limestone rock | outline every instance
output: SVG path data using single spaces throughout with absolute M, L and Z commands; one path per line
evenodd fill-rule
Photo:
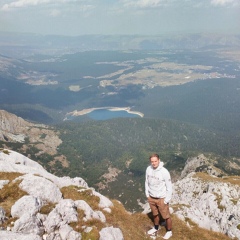
M 12 229 L 13 232 L 17 232 L 27 234 L 33 234 L 41 236 L 44 232 L 44 229 L 41 221 L 34 215 L 28 214 L 30 213 L 26 213 L 22 215 L 21 216 L 14 224 L 14 226 Z
M 82 178 L 78 177 L 75 178 L 65 177 L 60 178 L 49 173 L 37 163 L 20 154 L 10 150 L 0 151 L 0 168 L 2 172 L 19 172 L 23 174 L 22 176 L 16 178 L 13 182 L 18 183 L 20 188 L 29 194 L 24 196 L 16 201 L 11 208 L 11 213 L 12 217 L 19 218 L 13 223 L 13 227 L 8 227 L 9 232 L 4 231 L 0 231 L 0 239 L 6 239 L 10 240 L 15 239 L 58 240 L 79 240 L 82 238 L 81 234 L 73 230 L 70 224 L 78 221 L 77 202 L 70 199 L 63 199 L 60 189 L 61 187 L 76 186 L 86 190 L 91 190 L 93 194 L 98 196 L 100 200 L 100 205 L 108 209 L 108 207 L 113 206 L 112 202 L 110 200 L 98 193 L 93 189 L 89 189 L 87 184 Z M 104 215 L 101 211 L 93 211 L 87 203 L 82 200 L 82 205 L 86 207 L 84 210 L 89 218 L 95 218 L 103 222 L 107 221 Z M 40 212 L 42 207 L 49 203 L 56 203 L 56 206 L 47 214 L 41 214 Z M 5 222 L 5 212 L 3 208 L 0 212 L 1 221 Z M 0 184 L 1 188 L 5 185 L 9 184 L 10 180 L 2 180 Z
M 4 185 L 8 184 L 10 182 L 7 180 L 0 180 L 0 189 L 2 189 Z
M 41 240 L 43 239 L 39 236 L 35 234 L 28 234 L 16 233 L 9 231 L 0 231 L 0 239 L 3 240 Z
M 223 233 L 229 236 L 234 236 L 240 239 L 240 231 L 237 227 L 240 221 L 240 188 L 238 185 L 234 185 L 225 182 L 220 178 L 209 177 L 208 182 L 203 178 L 198 177 L 195 173 L 191 173 L 184 178 L 174 183 L 173 190 L 173 195 L 171 204 L 183 205 L 175 212 L 182 219 L 190 219 L 201 227 L 207 229 Z
M 50 233 L 54 231 L 64 225 L 67 224 L 74 222 L 77 222 L 77 208 L 73 200 L 69 199 L 62 199 L 51 212 L 50 212 L 45 221 L 43 224 L 45 227 L 47 233 Z
M 21 217 L 23 214 L 28 213 L 32 215 L 35 214 L 41 209 L 42 205 L 42 201 L 40 198 L 36 198 L 36 197 L 29 195 L 31 196 L 24 196 L 17 201 L 15 203 L 12 207 L 11 209 L 11 213 L 12 217 Z
M 106 222 L 106 219 L 104 215 L 101 211 L 93 211 L 93 210 L 85 201 L 81 200 L 76 200 L 78 201 L 75 201 L 77 208 L 83 210 L 85 214 L 85 218 L 84 219 L 85 221 L 89 220 L 94 219 L 100 220 L 102 222 Z
M 62 240 L 81 240 L 82 238 L 81 234 L 75 231 L 68 225 L 64 225 L 60 227 L 59 232 L 60 235 Z
M 58 177 L 48 172 L 39 164 L 23 155 L 11 150 L 6 150 L 8 151 L 0 151 L 0 166 L 1 172 L 16 172 L 21 173 L 38 175 L 50 180 L 54 183 L 60 188 L 66 186 L 75 185 L 73 186 L 83 187 L 87 188 L 88 186 L 86 182 L 86 181 L 79 177 L 71 179 L 72 178 L 66 177 Z
M 5 214 L 6 214 L 5 210 L 1 207 L 0 208 L 0 224 L 3 224 L 4 223 L 6 219 Z
M 21 128 L 31 126 L 32 124 L 26 121 L 20 117 L 18 117 L 15 115 L 8 112 L 4 110 L 0 110 L 0 130 L 1 128 L 3 132 L 2 133 L 6 131 L 7 132 L 13 133 L 17 133 L 19 132 Z M 4 137 L 3 139 L 0 140 L 4 140 Z
M 109 227 L 105 227 L 107 228 L 103 228 L 100 232 L 100 236 L 99 240 L 124 240 L 123 235 L 120 229 L 119 228 Z
M 109 208 L 113 206 L 112 202 L 107 198 L 98 192 L 96 192 L 93 188 L 93 195 L 94 195 L 100 198 L 99 207 L 102 208 Z
M 31 144 L 35 146 L 39 150 L 39 154 L 47 153 L 53 155 L 57 153 L 57 148 L 63 141 L 59 138 L 59 134 L 49 127 L 43 124 L 35 124 L 27 121 L 15 115 L 4 110 L 0 110 L 0 140 L 8 142 L 20 142 L 24 143 L 27 137 Z M 27 145 L 23 146 L 27 149 L 28 147 Z
M 26 191 L 29 194 L 36 197 L 40 198 L 45 201 L 55 203 L 59 202 L 62 198 L 62 194 L 58 187 L 52 182 L 50 180 L 30 174 L 27 174 L 23 176 L 18 178 L 19 179 L 23 179 L 19 186 L 22 190 Z
M 222 174 L 223 174 L 221 170 L 213 166 L 212 165 L 209 161 L 209 159 L 202 154 L 201 154 L 196 157 L 194 157 L 188 158 L 185 164 L 185 166 L 182 172 L 181 173 L 181 178 L 182 178 L 186 177 L 189 173 L 199 171 L 204 171 L 211 175 L 218 176 Z

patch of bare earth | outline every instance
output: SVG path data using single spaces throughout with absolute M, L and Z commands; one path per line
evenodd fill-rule
M 35 147 L 44 152 L 46 152 L 51 155 L 53 155 L 57 154 L 57 148 L 62 142 L 63 141 L 59 138 L 58 133 L 53 130 L 46 128 L 32 128 L 28 130 L 27 135 L 29 138 L 30 144 L 34 144 Z
M 63 167 L 68 168 L 69 166 L 69 162 L 65 156 L 63 155 L 58 156 L 54 157 L 54 160 L 49 163 L 50 166 L 56 165 L 55 164 L 57 161 L 60 162 Z
M 97 185 L 99 189 L 100 190 L 105 189 L 108 185 L 108 183 L 118 180 L 117 179 L 116 177 L 118 176 L 121 171 L 122 170 L 120 170 L 116 168 L 109 167 L 108 169 L 108 173 L 106 173 L 100 177 L 104 180 L 97 184 Z

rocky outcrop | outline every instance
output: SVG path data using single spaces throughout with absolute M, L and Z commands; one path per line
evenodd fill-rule
M 196 157 L 189 158 L 186 163 L 181 175 L 182 179 L 174 183 L 173 192 L 172 204 L 179 206 L 175 213 L 179 218 L 185 221 L 188 219 L 198 224 L 200 227 L 218 232 L 224 233 L 230 237 L 240 239 L 240 177 L 238 176 L 216 177 L 223 174 L 222 171 L 212 166 L 208 159 L 202 154 Z
M 103 228 L 100 232 L 100 236 L 99 240 L 116 239 L 122 240 L 125 238 L 123 238 L 121 230 L 119 228 L 109 227 L 105 227 L 107 228 Z
M 9 150 L 0 151 L 0 171 L 8 173 L 23 173 L 12 181 L 8 180 L 0 180 L 0 186 L 3 188 L 12 182 L 19 185 L 17 186 L 27 194 L 15 201 L 11 208 L 11 215 L 15 220 L 12 225 L 0 231 L 0 240 L 5 239 L 9 240 L 18 239 L 24 239 L 49 240 L 58 239 L 65 240 L 69 239 L 74 240 L 78 240 L 82 239 L 82 234 L 75 229 L 70 225 L 79 222 L 79 211 L 84 213 L 82 221 L 86 221 L 93 220 L 105 223 L 106 221 L 105 213 L 110 213 L 113 204 L 110 200 L 93 189 L 88 187 L 87 183 L 82 178 L 57 177 L 44 170 L 39 164 L 16 152 Z M 96 196 L 98 200 L 98 208 L 101 210 L 94 210 L 88 203 L 81 199 L 77 200 L 65 199 L 62 194 L 60 188 L 70 186 L 74 186 L 79 188 L 78 192 L 90 191 L 92 196 Z M 122 240 L 123 236 L 120 229 L 112 227 L 108 225 L 99 232 L 100 239 L 106 239 Z M 3 224 L 7 219 L 5 210 L 0 207 L 0 220 Z M 41 208 L 49 204 L 53 204 L 52 210 L 48 213 L 41 212 Z M 91 232 L 92 228 L 85 226 L 87 232 Z
M 0 129 L 3 131 L 7 132 L 12 133 L 12 134 L 17 133 L 21 131 L 21 128 L 29 127 L 34 125 L 30 123 L 19 117 L 18 117 L 15 115 L 3 110 L 0 110 Z
M 207 157 L 204 156 L 204 154 L 201 154 L 196 157 L 194 157 L 188 158 L 185 164 L 185 166 L 182 172 L 181 173 L 181 178 L 182 178 L 186 177 L 189 173 L 194 172 L 206 172 L 211 175 L 218 176 L 223 175 L 223 172 L 219 169 L 213 166 Z
M 27 174 L 20 178 L 22 178 L 26 180 L 26 182 L 29 177 L 28 173 L 29 174 L 33 176 L 39 175 L 44 178 L 49 180 L 49 181 L 54 183 L 60 188 L 67 186 L 73 185 L 75 186 L 88 187 L 87 183 L 81 178 L 78 177 L 74 178 L 66 177 L 62 177 L 60 178 L 48 172 L 40 165 L 36 162 L 28 158 L 23 155 L 11 150 L 3 150 L 1 151 L 0 152 L 0 171 L 3 172 L 15 172 L 25 174 Z M 37 185 L 33 185 L 33 189 L 35 186 Z
M 26 121 L 20 117 L 19 117 L 4 110 L 0 110 L 0 140 L 7 142 L 18 142 L 25 143 L 26 139 L 30 142 L 28 145 L 24 145 L 23 148 L 27 148 L 33 145 L 39 150 L 38 156 L 43 153 L 47 153 L 53 155 L 57 153 L 57 148 L 62 142 L 58 135 L 59 134 L 48 126 L 41 124 L 36 124 Z
M 240 186 L 236 184 L 231 184 L 223 179 L 210 177 L 206 174 L 202 174 L 190 173 L 188 176 L 181 180 L 177 181 L 174 185 L 172 204 L 178 205 L 178 209 L 175 212 L 179 218 L 186 221 L 190 219 L 201 227 L 214 231 L 223 233 L 232 238 L 236 237 L 236 238 L 240 239 L 240 231 L 239 227 L 240 221 Z M 240 180 L 238 176 L 236 183 Z
M 24 137 L 26 137 L 23 133 L 25 128 L 29 128 L 32 124 L 29 123 L 23 119 L 15 115 L 3 110 L 0 110 L 0 130 L 1 128 L 0 136 L 0 140 L 5 141 L 13 141 L 22 142 L 24 141 Z

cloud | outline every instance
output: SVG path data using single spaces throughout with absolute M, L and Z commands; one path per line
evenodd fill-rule
M 16 8 L 22 8 L 28 6 L 35 6 L 41 4 L 43 4 L 51 2 L 51 0 L 17 0 L 19 1 L 14 1 L 8 4 L 4 4 L 2 8 L 1 9 L 1 10 L 6 11 Z
M 77 6 L 82 5 L 86 6 L 84 4 L 84 2 L 88 3 L 92 1 L 90 0 L 17 0 L 13 1 L 13 0 L 8 3 L 4 4 L 1 8 L 2 11 L 7 11 L 19 8 L 24 8 L 34 6 L 44 5 L 49 4 L 56 6 L 56 5 L 63 6 L 63 4 L 73 4 Z M 87 5 L 89 9 L 89 4 L 87 4 Z
M 201 1 L 197 0 L 181 0 L 183 1 L 177 0 L 120 0 L 124 7 L 133 8 L 141 8 L 139 9 L 147 8 L 151 8 L 151 9 L 165 6 L 171 6 L 169 7 L 177 6 L 181 8 L 185 6 L 192 7 L 202 7 L 207 6 L 210 4 L 213 6 L 239 6 L 240 4 L 240 0 L 205 0 Z
M 145 8 L 152 8 L 161 6 L 165 4 L 166 4 L 167 1 L 165 0 L 134 0 L 136 1 L 132 0 L 124 0 L 122 1 L 124 6 L 127 7 Z
M 238 5 L 239 4 L 239 0 L 211 0 L 211 4 L 217 6 L 218 5 L 222 6 L 229 5 Z

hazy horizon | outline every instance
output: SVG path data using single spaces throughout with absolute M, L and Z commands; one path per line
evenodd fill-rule
M 114 1 L 106 0 L 99 1 L 95 0 L 59 0 L 55 1 L 51 0 L 3 0 L 0 4 L 0 31 L 9 32 L 26 33 L 30 33 L 46 35 L 63 35 L 67 36 L 92 35 L 154 35 L 197 33 L 230 34 L 240 34 L 240 4 L 239 0 L 205 0 L 201 1 L 191 0 L 180 1 L 172 0 L 118 0 Z

